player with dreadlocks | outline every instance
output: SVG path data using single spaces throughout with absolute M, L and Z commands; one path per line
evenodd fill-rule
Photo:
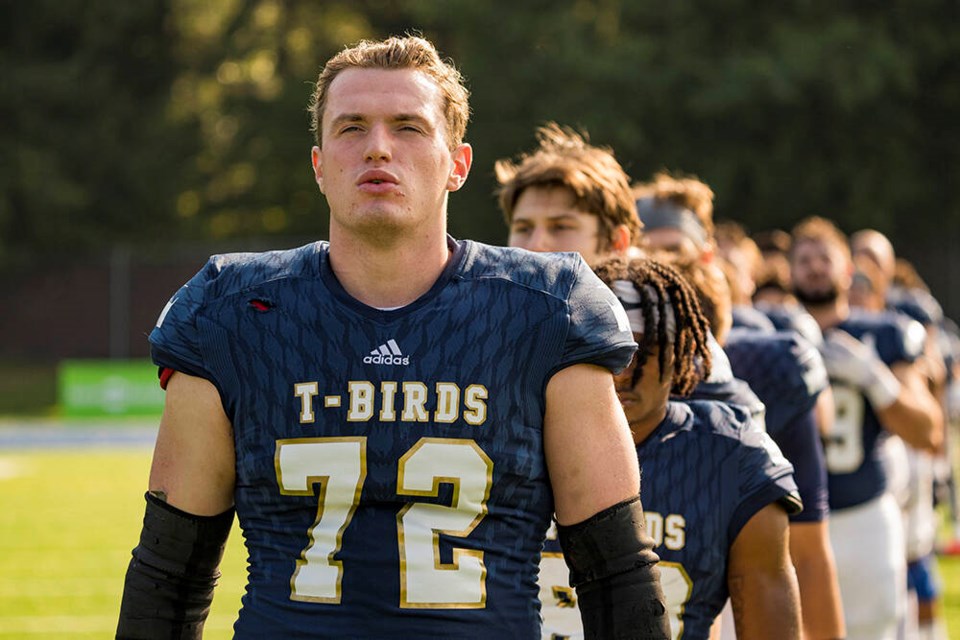
M 716 341 L 711 344 L 714 362 L 711 374 L 690 396 L 694 399 L 709 399 L 748 407 L 753 416 L 762 418 L 767 431 L 792 465 L 804 507 L 803 512 L 790 516 L 790 549 L 801 592 L 804 636 L 811 638 L 843 638 L 844 626 L 834 560 L 831 555 L 827 525 L 826 473 L 816 420 L 832 413 L 826 371 L 814 346 L 791 331 L 789 335 L 765 331 L 742 332 L 734 352 L 732 299 L 730 286 L 718 265 L 716 227 L 713 220 L 713 190 L 695 178 L 659 173 L 651 183 L 635 186 L 638 212 L 644 225 L 643 247 L 654 257 L 669 255 L 669 263 L 677 266 L 684 275 L 700 273 L 702 277 L 694 286 L 711 288 L 710 295 L 719 301 L 711 328 Z M 727 614 L 722 640 L 731 639 L 732 622 Z
M 647 532 L 654 538 L 673 637 L 707 638 L 728 596 L 733 602 L 739 638 L 800 638 L 800 614 L 798 588 L 788 551 L 788 514 L 801 508 L 790 466 L 767 435 L 753 424 L 745 410 L 712 401 L 673 402 L 669 395 L 687 395 L 711 367 L 707 320 L 691 287 L 673 268 L 649 259 L 627 260 L 617 257 L 596 265 L 595 271 L 622 302 L 639 348 L 633 363 L 617 377 L 617 389 L 636 444 L 643 479 L 641 490 Z M 543 601 L 544 637 L 578 637 L 576 603 L 560 561 L 545 555 L 541 565 L 541 597 Z
M 606 284 L 616 283 L 614 290 L 626 308 L 638 310 L 643 326 L 654 328 L 656 333 L 652 336 L 648 330 L 638 342 L 640 346 L 633 364 L 634 372 L 630 381 L 633 386 L 640 381 L 649 356 L 656 353 L 658 360 L 659 378 L 662 383 L 672 364 L 672 376 L 666 381 L 671 383 L 671 393 L 684 397 L 690 394 L 703 377 L 708 376 L 712 365 L 712 356 L 708 343 L 709 324 L 702 312 L 700 302 L 690 285 L 671 267 L 653 260 L 636 259 L 629 262 L 622 260 L 609 260 L 594 269 Z M 652 289 L 647 296 L 638 296 L 638 302 L 626 304 L 620 290 L 627 283 L 640 283 Z M 681 316 L 692 320 L 676 326 L 669 326 L 670 314 Z M 667 318 L 669 322 L 659 322 L 658 318 Z M 626 267 L 626 278 L 621 274 Z M 684 357 L 690 353 L 694 357 Z

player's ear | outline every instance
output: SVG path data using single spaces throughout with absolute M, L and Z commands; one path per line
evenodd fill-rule
M 321 192 L 324 193 L 322 170 L 322 153 L 319 147 L 313 146 L 311 153 L 311 161 L 316 182 Z
M 704 244 L 701 250 L 701 255 L 700 259 L 702 263 L 706 264 L 710 264 L 714 261 L 715 253 L 715 249 L 712 241 L 707 240 Z
M 613 229 L 611 235 L 611 250 L 615 253 L 619 255 L 625 254 L 630 246 L 630 231 L 626 224 L 620 224 Z
M 451 153 L 452 165 L 451 170 L 446 185 L 447 191 L 457 191 L 462 187 L 466 180 L 472 164 L 472 147 L 466 143 L 462 143 Z

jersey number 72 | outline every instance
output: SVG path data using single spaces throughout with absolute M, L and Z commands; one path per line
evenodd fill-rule
M 397 537 L 400 561 L 400 608 L 484 608 L 486 599 L 486 572 L 482 551 L 454 548 L 452 563 L 440 563 L 439 533 L 459 538 L 468 536 L 485 516 L 492 483 L 493 463 L 473 440 L 426 438 L 421 439 L 400 458 L 398 466 L 397 495 L 436 497 L 441 483 L 453 484 L 453 497 L 450 505 L 411 502 L 397 513 Z M 335 558 L 359 502 L 366 475 L 366 437 L 325 437 L 278 440 L 276 448 L 275 463 L 280 492 L 285 495 L 310 496 L 318 494 L 317 517 L 307 533 L 308 543 L 301 553 L 290 581 L 291 600 L 340 604 L 343 574 L 350 568 Z

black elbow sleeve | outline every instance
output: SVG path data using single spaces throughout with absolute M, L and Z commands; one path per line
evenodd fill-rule
M 611 507 L 576 525 L 558 527 L 559 540 L 571 572 L 570 581 L 577 591 L 585 638 L 594 639 L 665 640 L 670 637 L 669 621 L 666 615 L 666 604 L 656 567 L 659 558 L 653 551 L 654 542 L 645 532 L 643 511 L 639 496 Z
M 215 516 L 195 516 L 176 509 L 148 493 L 145 498 L 147 502 L 139 545 L 134 549 L 125 579 L 116 638 L 123 640 L 184 639 L 201 638 L 203 627 L 212 601 L 214 588 L 220 575 L 218 568 L 234 517 L 234 508 Z

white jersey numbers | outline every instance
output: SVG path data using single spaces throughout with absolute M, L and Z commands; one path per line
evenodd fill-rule
M 428 438 L 423 438 L 401 458 L 398 471 L 398 495 L 437 497 L 441 481 L 454 484 L 453 498 L 450 506 L 422 503 L 412 503 L 404 507 L 397 516 L 401 571 L 401 608 L 483 607 L 486 595 L 484 586 L 486 573 L 482 552 L 454 548 L 452 562 L 444 565 L 440 560 L 439 532 L 460 538 L 468 536 L 485 515 L 492 482 L 493 463 L 474 441 Z
M 341 596 L 340 589 L 343 573 L 342 562 L 332 559 L 340 548 L 342 536 L 359 502 L 362 485 L 366 476 L 366 438 L 317 438 L 309 439 L 281 440 L 277 443 L 276 460 L 277 475 L 281 493 L 287 495 L 314 495 L 314 484 L 319 484 L 319 502 L 316 520 L 308 533 L 309 542 L 296 563 L 296 568 L 291 579 L 291 599 L 339 604 Z
M 826 442 L 825 450 L 826 464 L 830 473 L 837 474 L 854 473 L 863 463 L 865 454 L 863 438 L 864 398 L 861 392 L 857 389 L 834 382 L 833 391 L 836 418 Z
M 454 485 L 451 505 L 410 503 L 397 514 L 397 539 L 400 555 L 400 606 L 406 608 L 483 608 L 486 600 L 486 572 L 482 552 L 453 548 L 451 562 L 441 562 L 440 534 L 456 537 L 467 537 L 485 516 L 492 483 L 493 463 L 473 440 L 422 438 L 400 458 L 398 468 L 397 495 L 437 497 L 442 482 Z M 359 503 L 367 471 L 366 437 L 328 437 L 279 440 L 276 447 L 275 464 L 280 492 L 285 495 L 318 495 L 317 519 L 307 533 L 308 542 L 296 564 L 290 583 L 292 600 L 339 604 L 343 574 L 351 569 L 335 558 L 342 545 L 350 542 L 348 526 Z

